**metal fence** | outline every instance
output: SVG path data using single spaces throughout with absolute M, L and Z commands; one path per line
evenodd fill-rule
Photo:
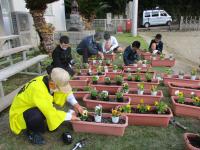
M 183 17 L 183 15 L 180 20 L 180 30 L 191 31 L 196 30 L 200 30 L 200 16 L 187 16 Z

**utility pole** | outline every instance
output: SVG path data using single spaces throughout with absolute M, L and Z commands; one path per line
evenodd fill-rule
M 137 36 L 137 27 L 138 13 L 138 0 L 133 0 L 132 7 L 132 34 L 133 36 Z

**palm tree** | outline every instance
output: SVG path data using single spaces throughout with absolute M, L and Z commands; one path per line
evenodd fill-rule
M 54 47 L 53 46 L 53 34 L 54 28 L 52 24 L 47 24 L 44 17 L 44 14 L 47 7 L 47 3 L 48 4 L 59 0 L 25 0 L 26 4 L 26 8 L 29 9 L 30 12 L 33 18 L 34 24 L 35 27 L 40 39 L 40 50 L 44 52 L 48 52 L 50 54 L 52 51 Z

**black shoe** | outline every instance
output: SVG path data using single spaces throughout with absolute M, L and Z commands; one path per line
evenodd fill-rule
M 45 144 L 44 138 L 42 137 L 40 133 L 28 131 L 27 134 L 27 136 L 29 140 L 32 144 L 42 145 Z

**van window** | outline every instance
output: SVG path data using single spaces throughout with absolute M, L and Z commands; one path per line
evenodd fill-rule
M 168 15 L 164 12 L 160 12 L 160 16 L 166 16 Z
M 145 12 L 145 17 L 150 17 L 150 12 Z
M 152 17 L 155 17 L 159 16 L 158 11 L 154 12 L 152 12 Z

